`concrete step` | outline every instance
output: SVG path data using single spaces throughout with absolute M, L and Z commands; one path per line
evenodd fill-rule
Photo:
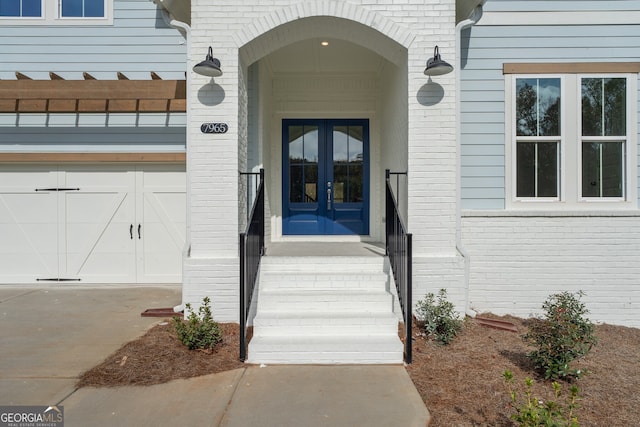
M 261 289 L 269 289 L 274 288 L 295 290 L 300 289 L 327 290 L 339 290 L 356 289 L 360 290 L 375 289 L 386 289 L 388 277 L 385 273 L 372 271 L 366 272 L 318 272 L 314 271 L 304 272 L 270 272 L 261 270 L 260 277 L 260 285 Z
M 340 336 L 316 337 L 312 340 L 305 336 L 281 337 L 254 336 L 249 343 L 248 363 L 282 364 L 400 364 L 403 360 L 403 346 L 397 335 L 391 336 Z
M 261 270 L 265 272 L 274 272 L 278 273 L 303 271 L 304 272 L 314 271 L 325 272 L 331 271 L 350 272 L 360 272 L 383 271 L 384 261 L 384 257 L 359 257 L 327 256 L 308 256 L 300 257 L 264 256 L 261 261 Z
M 323 313 L 301 312 L 286 312 L 278 313 L 261 312 L 253 319 L 254 336 L 306 337 L 310 342 L 317 337 L 355 335 L 368 335 L 372 336 L 391 335 L 398 337 L 398 317 L 393 313 L 389 311 L 381 313 Z
M 348 290 L 299 290 L 263 289 L 259 295 L 260 313 L 269 312 L 324 312 L 328 313 L 343 312 L 388 312 L 393 310 L 393 298 L 391 294 L 382 289 L 377 291 L 364 290 L 360 291 Z

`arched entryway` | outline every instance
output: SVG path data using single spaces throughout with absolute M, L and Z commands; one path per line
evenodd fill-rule
M 380 31 L 345 17 L 312 16 L 282 24 L 254 38 L 240 49 L 243 82 L 247 114 L 246 137 L 246 153 L 241 153 L 239 159 L 246 159 L 246 169 L 265 168 L 267 185 L 267 239 L 278 240 L 291 235 L 323 236 L 328 235 L 358 236 L 364 240 L 380 241 L 382 237 L 383 195 L 384 169 L 406 170 L 407 156 L 407 48 Z

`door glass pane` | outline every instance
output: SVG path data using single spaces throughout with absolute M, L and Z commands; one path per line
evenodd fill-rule
M 318 126 L 288 126 L 289 156 L 289 201 L 300 203 L 313 203 L 317 202 L 318 171 Z
M 317 190 L 318 172 L 318 168 L 317 164 L 305 164 L 304 167 L 305 182 L 304 203 L 316 203 L 318 200 Z
M 518 136 L 560 136 L 561 110 L 561 80 L 558 78 L 518 78 L 516 82 L 516 130 Z
M 626 135 L 626 78 L 583 78 L 581 86 L 582 98 L 582 136 L 621 136 Z
M 363 202 L 363 166 L 351 164 L 349 167 L 349 197 L 348 202 L 358 203 Z
M 348 160 L 349 152 L 349 145 L 348 126 L 335 126 L 333 129 L 333 162 L 345 162 Z
M 347 202 L 354 203 L 363 201 L 363 164 L 364 160 L 363 151 L 363 138 L 364 126 L 335 126 L 333 129 L 333 162 L 334 202 L 338 203 L 343 202 Z
M 344 163 L 334 163 L 333 190 L 333 197 L 334 203 L 343 203 L 347 201 L 346 197 L 347 187 L 349 180 L 348 170 L 348 166 Z
M 289 201 L 299 203 L 303 202 L 304 194 L 303 165 L 290 165 L 289 170 Z

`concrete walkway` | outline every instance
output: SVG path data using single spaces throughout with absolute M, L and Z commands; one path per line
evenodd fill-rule
M 145 308 L 170 307 L 180 303 L 180 287 L 144 287 L 122 288 L 105 287 L 91 289 L 56 287 L 46 288 L 0 287 L 0 347 L 3 353 L 0 362 L 0 405 L 63 405 L 66 426 L 171 426 L 180 425 L 241 427 L 332 426 L 403 427 L 428 425 L 429 414 L 403 366 L 252 366 L 222 373 L 147 387 L 88 388 L 75 389 L 74 384 L 81 373 L 97 364 L 123 344 L 141 335 L 160 319 L 139 317 Z

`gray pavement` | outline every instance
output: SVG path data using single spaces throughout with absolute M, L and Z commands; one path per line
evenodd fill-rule
M 0 405 L 63 405 L 65 412 L 65 426 L 169 426 L 182 425 L 223 427 L 350 426 L 385 427 L 424 426 L 428 424 L 429 414 L 403 366 L 341 366 L 253 366 L 213 375 L 143 387 L 91 388 L 76 389 L 74 385 L 79 375 L 100 362 L 123 344 L 141 335 L 160 319 L 139 317 L 146 308 L 171 307 L 180 303 L 180 287 L 105 287 L 89 289 L 59 286 L 46 288 L 0 287 Z

